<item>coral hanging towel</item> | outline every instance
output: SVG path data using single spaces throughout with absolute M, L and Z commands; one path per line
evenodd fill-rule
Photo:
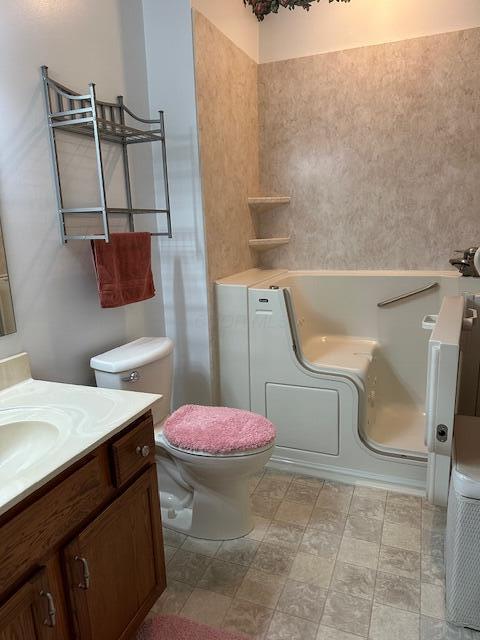
M 135 232 L 128 233 L 116 233 L 110 234 L 110 243 L 100 240 L 92 240 L 92 248 L 97 278 L 97 282 L 101 306 L 105 308 L 117 307 L 148 299 L 154 297 L 155 290 L 151 266 L 151 238 L 149 233 Z

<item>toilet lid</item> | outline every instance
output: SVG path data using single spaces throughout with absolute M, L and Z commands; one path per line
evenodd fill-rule
M 185 405 L 173 413 L 165 422 L 163 433 L 168 442 L 173 446 L 189 451 L 196 451 L 211 454 L 225 454 L 242 451 L 250 451 L 266 447 L 274 442 L 276 433 L 275 428 L 271 422 L 261 415 L 242 410 L 223 407 L 210 407 L 198 405 Z
M 163 337 L 143 337 L 91 358 L 90 365 L 94 370 L 110 373 L 118 373 L 144 366 L 163 359 L 172 353 L 174 346 L 173 342 L 169 338 Z

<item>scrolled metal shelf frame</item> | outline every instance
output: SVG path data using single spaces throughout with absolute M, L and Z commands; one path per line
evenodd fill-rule
M 123 102 L 123 96 L 118 96 L 117 103 L 96 100 L 95 83 L 90 83 L 88 93 L 82 95 L 49 78 L 47 65 L 41 67 L 43 81 L 56 195 L 62 242 L 66 243 L 70 240 L 96 240 L 101 239 L 110 242 L 109 214 L 124 214 L 128 216 L 130 232 L 135 230 L 134 216 L 141 214 L 166 214 L 167 232 L 151 233 L 152 236 L 164 236 L 172 238 L 172 231 L 165 132 L 164 112 L 159 110 L 159 119 L 145 119 L 134 114 Z M 99 206 L 67 208 L 64 204 L 59 164 L 56 134 L 61 131 L 93 138 L 95 148 L 99 195 Z M 133 206 L 129 164 L 128 146 L 146 142 L 161 142 L 165 201 L 165 208 L 160 209 L 137 208 Z M 127 206 L 123 208 L 108 208 L 102 154 L 102 141 L 119 144 L 122 149 L 126 202 Z M 101 215 L 103 233 L 79 235 L 67 233 L 66 215 L 90 215 L 96 214 Z M 138 128 L 126 123 L 126 116 L 137 123 L 148 125 L 147 129 Z

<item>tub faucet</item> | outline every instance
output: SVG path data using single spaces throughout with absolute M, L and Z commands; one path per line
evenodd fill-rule
M 470 277 L 468 276 L 476 277 L 480 277 L 479 273 L 475 267 L 474 262 L 474 257 L 478 247 L 472 247 L 466 250 L 456 250 L 455 253 L 463 254 L 463 258 L 453 258 L 449 260 L 450 264 L 458 269 L 463 276 Z

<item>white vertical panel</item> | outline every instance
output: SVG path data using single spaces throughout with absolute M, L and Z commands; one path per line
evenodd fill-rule
M 143 0 L 148 84 L 151 116 L 155 117 L 155 110 L 161 108 L 165 110 L 166 133 L 173 231 L 174 239 L 158 238 L 162 272 L 166 333 L 175 343 L 174 407 L 187 403 L 211 403 L 211 372 L 203 210 L 198 147 L 191 12 L 190 0 L 176 0 L 172 2 L 159 2 L 155 0 Z M 157 204 L 159 208 L 164 199 L 160 149 L 154 149 L 154 160 Z

